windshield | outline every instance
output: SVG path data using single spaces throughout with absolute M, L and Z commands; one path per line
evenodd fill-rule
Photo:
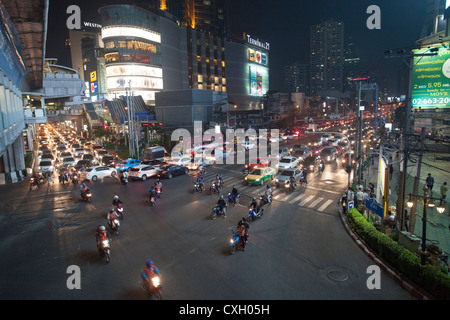
M 64 162 L 73 162 L 74 160 L 74 158 L 70 157 L 66 157 L 68 158 L 64 158 L 63 161 Z
M 290 163 L 291 162 L 290 159 L 281 159 L 280 162 L 285 163 Z
M 255 169 L 251 171 L 251 174 L 254 175 L 261 175 L 262 174 L 262 170 L 258 169 Z
M 40 166 L 50 166 L 53 164 L 49 161 L 43 161 L 45 162 L 42 162 L 41 161 Z
M 285 171 L 281 172 L 280 176 L 292 176 L 294 175 L 294 171 Z

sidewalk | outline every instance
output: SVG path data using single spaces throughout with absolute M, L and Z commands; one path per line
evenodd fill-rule
M 418 194 L 423 194 L 422 188 L 429 172 L 434 179 L 433 198 L 440 198 L 440 186 L 445 182 L 450 183 L 450 162 L 448 158 L 450 154 L 429 154 L 425 153 L 422 160 L 421 173 L 419 181 Z M 442 214 L 437 213 L 436 208 L 427 207 L 427 218 L 428 222 L 426 232 L 427 243 L 434 243 L 447 253 L 450 253 L 450 206 L 448 202 L 449 195 L 447 195 L 446 211 Z M 399 189 L 399 176 L 400 162 L 394 165 L 394 172 L 392 177 L 389 181 L 389 185 L 391 190 L 391 195 L 389 199 L 389 207 L 396 206 L 398 189 Z M 405 201 L 409 200 L 409 195 L 413 190 L 414 178 L 416 174 L 416 164 L 409 162 L 407 171 L 406 182 Z M 421 240 L 422 234 L 422 220 L 423 206 L 418 200 L 413 233 Z M 365 185 L 367 186 L 370 181 L 376 185 L 378 170 L 378 161 L 374 161 L 374 165 L 370 166 L 364 171 Z M 435 201 L 437 207 L 440 201 Z M 410 209 L 406 208 L 410 214 Z

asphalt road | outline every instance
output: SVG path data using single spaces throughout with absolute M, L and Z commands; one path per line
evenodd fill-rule
M 224 177 L 226 193 L 236 184 L 241 193 L 241 203 L 228 209 L 228 217 L 211 220 L 209 215 L 218 197 L 207 192 L 192 194 L 192 187 L 195 177 L 191 175 L 175 177 L 170 180 L 163 180 L 163 194 L 154 207 L 150 207 L 147 193 L 154 180 L 131 181 L 124 187 L 114 178 L 88 183 L 93 193 L 92 204 L 81 201 L 78 187 L 56 184 L 42 186 L 40 190 L 29 191 L 27 182 L 0 187 L 0 254 L 3 258 L 0 267 L 0 299 L 73 299 L 80 300 L 103 299 L 148 299 L 139 285 L 140 273 L 147 258 L 153 259 L 162 273 L 163 296 L 164 300 L 300 300 L 304 299 L 339 300 L 355 299 L 370 300 L 415 299 L 408 292 L 381 270 L 381 289 L 368 289 L 366 282 L 370 275 L 366 269 L 374 263 L 359 248 L 345 231 L 337 211 L 337 199 L 347 184 L 347 175 L 338 161 L 327 166 L 323 175 L 310 174 L 308 187 L 286 194 L 284 190 L 274 190 L 274 202 L 265 208 L 264 218 L 251 223 L 249 241 L 245 252 L 239 251 L 231 257 L 228 253 L 229 239 L 239 219 L 247 215 L 250 198 L 266 187 L 244 187 L 241 165 L 217 165 L 207 168 L 207 177 L 211 178 L 218 172 Z M 106 214 L 116 193 L 124 203 L 124 219 L 118 236 L 112 234 L 111 261 L 108 265 L 97 253 L 94 233 L 98 224 L 106 224 Z M 70 275 L 66 269 L 73 265 L 79 266 L 81 274 L 81 289 L 68 289 L 66 282 Z

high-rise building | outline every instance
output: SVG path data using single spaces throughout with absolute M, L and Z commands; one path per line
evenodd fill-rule
M 321 91 L 330 90 L 342 90 L 343 86 L 344 49 L 344 23 L 339 21 L 330 20 L 316 25 L 312 26 L 310 30 L 310 86 L 311 94 L 316 95 Z
M 431 35 L 435 34 L 445 29 L 446 23 L 444 19 L 444 11 L 446 3 L 446 0 L 426 0 L 427 4 L 426 6 L 425 19 L 420 38 L 424 38 Z
M 297 62 L 293 64 L 285 66 L 284 71 L 284 91 L 293 93 L 296 92 L 300 92 L 304 93 L 309 94 L 309 75 L 308 71 L 310 65 Z

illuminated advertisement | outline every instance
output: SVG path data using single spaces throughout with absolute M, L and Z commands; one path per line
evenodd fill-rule
M 259 51 L 256 51 L 252 49 L 248 49 L 248 58 L 249 62 L 255 62 L 259 64 L 266 65 L 267 65 L 267 54 L 263 53 Z
M 450 50 L 448 50 L 444 47 L 440 46 L 438 48 L 437 54 L 433 56 L 418 56 L 414 58 L 414 64 L 412 84 L 412 107 L 425 109 L 428 108 L 450 108 Z M 427 54 L 431 53 L 430 48 L 426 48 L 426 49 L 414 50 L 414 54 Z
M 161 34 L 148 30 L 141 28 L 129 26 L 114 26 L 112 27 L 106 27 L 102 29 L 101 33 L 102 39 L 113 37 L 136 37 L 148 40 L 154 42 L 161 43 Z
M 115 76 L 141 76 L 158 77 L 162 77 L 162 68 L 158 68 L 154 67 L 139 65 L 132 65 L 129 64 L 125 65 L 115 65 L 106 67 L 106 77 Z
M 125 88 L 130 88 L 128 87 L 134 88 L 149 89 L 156 89 L 163 90 L 163 79 L 161 78 L 144 77 L 132 76 L 119 76 L 117 77 L 107 77 L 106 82 L 107 80 L 107 89 L 110 90 Z
M 91 85 L 91 91 L 92 93 L 96 93 L 98 91 L 98 87 L 97 82 L 92 82 Z
M 253 95 L 263 95 L 263 74 L 266 71 L 262 69 L 255 66 L 251 66 L 249 67 L 250 73 L 249 71 L 250 77 L 250 94 Z
M 97 76 L 96 71 L 94 71 L 90 73 L 90 80 L 91 82 L 96 81 L 97 81 Z

